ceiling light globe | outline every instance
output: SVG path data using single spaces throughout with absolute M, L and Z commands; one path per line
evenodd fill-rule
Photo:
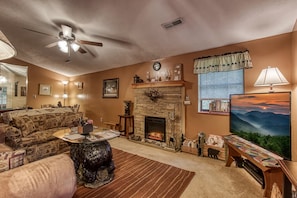
M 58 40 L 58 45 L 60 48 L 67 47 L 67 42 L 64 40 L 60 40 L 59 42 Z
M 68 53 L 69 50 L 67 46 L 63 47 L 60 47 L 60 51 L 65 52 L 63 53 Z
M 71 47 L 75 52 L 79 50 L 78 49 L 81 47 L 79 45 L 75 43 L 71 43 Z

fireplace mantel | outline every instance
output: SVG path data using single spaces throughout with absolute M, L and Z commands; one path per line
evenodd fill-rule
M 160 82 L 156 82 L 140 83 L 136 83 L 132 84 L 132 88 L 136 89 L 139 88 L 145 88 L 162 87 L 181 87 L 185 86 L 185 81 L 162 81 Z

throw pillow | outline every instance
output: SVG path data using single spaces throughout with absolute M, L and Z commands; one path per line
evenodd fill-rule
M 32 115 L 28 117 L 33 121 L 33 122 L 35 126 L 37 132 L 38 131 L 45 130 L 44 126 L 47 118 L 45 114 L 40 114 L 36 115 Z
M 65 113 L 65 116 L 63 120 L 61 125 L 65 127 L 72 127 L 76 125 L 78 124 L 76 123 L 78 123 L 80 119 L 80 115 L 78 114 L 76 114 L 72 112 L 70 113 Z
M 206 142 L 207 145 L 215 146 L 218 147 L 223 148 L 224 144 L 224 141 L 222 136 L 218 135 L 214 135 L 210 134 L 207 139 Z
M 27 116 L 22 116 L 18 117 L 14 117 L 13 119 L 14 123 L 18 129 L 19 128 L 21 130 L 23 137 L 25 137 L 30 134 L 36 131 L 36 128 L 33 121 Z
M 48 118 L 45 123 L 45 128 L 44 126 L 45 130 L 59 127 L 60 126 L 60 122 L 59 119 L 55 118 Z

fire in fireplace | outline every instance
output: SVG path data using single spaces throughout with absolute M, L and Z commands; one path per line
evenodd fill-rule
M 165 118 L 157 117 L 145 116 L 145 138 L 159 141 L 164 142 L 166 141 L 166 122 Z

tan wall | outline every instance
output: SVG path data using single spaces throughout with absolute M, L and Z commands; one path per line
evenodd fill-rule
M 216 55 L 234 51 L 249 50 L 253 62 L 254 68 L 245 71 L 245 89 L 246 93 L 254 93 L 267 92 L 269 87 L 259 88 L 255 88 L 253 85 L 262 69 L 268 66 L 277 66 L 291 84 L 286 86 L 275 87 L 275 91 L 289 91 L 293 88 L 292 99 L 293 97 L 292 112 L 293 159 L 297 159 L 297 155 L 296 151 L 297 143 L 295 110 L 297 104 L 296 100 L 297 92 L 296 88 L 297 74 L 296 56 L 297 52 L 297 39 L 296 32 L 293 34 L 289 33 L 268 38 L 251 41 L 198 52 L 192 53 L 166 58 L 159 60 L 162 65 L 161 72 L 178 64 L 182 63 L 184 67 L 184 79 L 186 82 L 186 95 L 190 97 L 191 105 L 186 106 L 186 137 L 190 138 L 197 137 L 197 133 L 201 131 L 206 133 L 225 134 L 229 134 L 229 116 L 203 114 L 197 113 L 197 75 L 193 74 L 193 60 L 198 57 Z M 134 91 L 131 86 L 133 82 L 133 76 L 136 74 L 145 80 L 146 72 L 154 73 L 152 67 L 153 61 L 152 61 L 109 70 L 71 78 L 67 89 L 71 92 L 67 105 L 72 105 L 77 103 L 81 105 L 81 110 L 85 112 L 85 116 L 93 119 L 96 125 L 102 125 L 102 121 L 109 121 L 118 122 L 118 115 L 124 113 L 124 100 L 134 100 Z M 53 85 L 53 93 L 58 94 L 63 94 L 63 87 L 60 80 L 68 79 L 63 76 L 29 64 L 21 63 L 29 66 L 29 76 L 28 105 L 37 108 L 42 104 L 47 103 L 52 103 L 56 104 L 58 100 L 52 97 L 42 96 L 38 96 L 38 83 L 47 83 Z M 102 99 L 102 81 L 109 78 L 120 78 L 120 91 L 118 99 Z M 78 89 L 73 83 L 79 81 L 84 82 L 84 89 Z M 78 99 L 78 95 L 83 96 Z M 37 95 L 36 99 L 32 96 Z M 11 63 L 16 64 L 16 62 Z

